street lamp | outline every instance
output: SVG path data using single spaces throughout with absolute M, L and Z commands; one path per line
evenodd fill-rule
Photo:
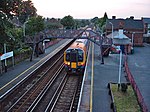
M 134 44 L 133 41 L 134 43 L 134 36 L 135 32 L 132 32 L 132 48 Z
M 24 21 L 23 28 L 23 34 L 25 38 L 25 26 L 28 21 L 26 21 L 25 23 Z
M 121 78 L 121 69 L 122 57 L 122 50 L 120 48 L 120 60 L 119 67 L 119 71 L 118 84 L 118 89 L 119 89 L 121 81 L 120 82 Z
M 108 22 L 112 25 L 112 40 L 113 38 L 113 23 L 112 22 Z

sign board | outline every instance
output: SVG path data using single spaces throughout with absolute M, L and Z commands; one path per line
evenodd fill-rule
M 9 52 L 8 52 L 4 54 L 1 56 L 0 55 L 0 60 L 4 60 L 8 58 L 13 57 L 13 51 Z

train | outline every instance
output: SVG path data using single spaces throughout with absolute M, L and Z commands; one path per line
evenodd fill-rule
M 88 46 L 89 42 L 88 39 L 76 39 L 74 43 L 67 49 L 65 50 L 64 55 L 64 61 L 65 69 L 68 74 L 76 74 L 83 73 L 84 71 L 84 70 L 86 63 L 87 54 L 88 50 Z

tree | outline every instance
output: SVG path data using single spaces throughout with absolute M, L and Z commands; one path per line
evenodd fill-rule
M 61 23 L 66 29 L 70 29 L 74 28 L 75 24 L 75 22 L 72 16 L 68 15 L 69 16 L 65 16 L 62 20 L 61 18 Z
M 3 45 L 1 44 L 6 43 L 12 44 L 15 40 L 15 42 L 19 40 L 16 40 L 20 38 L 23 36 L 19 36 L 19 38 L 17 38 L 15 37 L 19 34 L 17 33 L 21 34 L 15 30 L 17 29 L 14 29 L 15 26 L 12 24 L 11 19 L 13 19 L 14 16 L 22 17 L 23 18 L 23 22 L 25 21 L 27 17 L 36 15 L 36 10 L 31 1 L 31 0 L 26 1 L 20 0 L 1 0 L 0 5 L 0 43 L 3 47 Z M 2 46 L 0 49 L 2 52 Z M 24 16 L 22 15 L 26 15 L 26 17 Z
M 97 17 L 93 17 L 95 18 L 91 19 L 91 22 L 95 24 L 96 24 L 99 18 Z
M 97 26 L 103 31 L 107 20 L 108 18 L 106 11 L 104 15 L 102 18 L 97 18 L 99 19 L 95 22 L 96 26 Z
M 1 0 L 0 7 L 0 41 L 1 43 L 5 43 L 11 40 L 11 38 L 9 37 L 7 30 L 8 32 L 8 29 L 13 27 L 12 23 L 9 22 L 10 19 L 15 15 L 15 11 L 18 6 L 18 4 L 22 1 L 20 0 Z
M 6 29 L 11 28 L 13 27 L 12 23 L 10 23 L 6 14 L 2 12 L 0 12 L 0 43 L 5 43 L 11 40 L 11 37 L 9 36 L 7 31 L 9 31 Z
M 57 29 L 62 27 L 62 23 L 61 25 L 60 20 L 53 18 L 49 19 L 48 17 L 45 25 L 47 29 Z
M 106 24 L 106 22 L 108 18 L 106 11 L 103 18 L 102 17 L 101 27 Z
M 21 23 L 24 23 L 29 17 L 33 17 L 37 15 L 36 11 L 37 11 L 33 4 L 31 0 L 27 0 L 29 1 L 23 1 L 19 6 L 17 11 L 16 12 L 16 17 L 17 15 Z
M 24 30 L 26 30 L 26 34 L 29 35 L 35 35 L 35 33 L 37 33 L 43 30 L 44 30 L 45 26 L 44 28 L 44 18 L 43 20 L 42 16 L 38 16 L 36 17 L 31 17 L 28 21 L 26 25 L 26 29 Z
M 2 12 L 6 14 L 8 18 L 12 18 L 16 13 L 17 10 L 19 6 L 22 2 L 22 0 L 1 0 L 1 1 L 0 5 L 1 3 L 0 7 L 0 12 Z

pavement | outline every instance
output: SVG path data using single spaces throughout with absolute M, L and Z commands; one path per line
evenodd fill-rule
M 128 55 L 128 64 L 130 71 L 133 76 L 140 91 L 148 108 L 149 112 L 150 112 L 150 44 L 144 44 L 144 47 L 134 47 L 134 54 L 132 55 Z
M 84 85 L 82 95 L 80 106 L 78 110 L 78 112 L 112 112 L 110 105 L 111 100 L 109 94 L 108 96 L 108 91 L 107 84 L 110 82 L 118 83 L 119 77 L 119 54 L 110 54 L 109 57 L 105 57 L 104 60 L 104 64 L 101 64 L 100 55 L 99 57 L 100 51 L 100 50 L 99 46 L 95 45 L 93 49 L 93 45 L 91 45 L 90 54 L 88 57 L 88 66 L 86 69 Z M 150 60 L 149 62 L 150 56 L 150 44 L 144 44 L 145 47 L 134 47 L 134 54 L 132 54 L 128 55 L 128 62 L 129 68 L 132 74 L 141 93 L 143 97 L 147 107 L 149 111 L 148 112 L 150 111 L 150 80 Z M 124 72 L 124 68 L 122 64 L 121 81 L 121 83 L 127 82 L 126 78 L 126 74 Z
M 9 68 L 6 73 L 2 73 L 0 76 L 0 96 L 5 93 L 8 89 L 9 88 L 13 86 L 22 79 L 29 73 L 33 71 L 38 65 L 38 63 L 44 61 L 43 59 L 45 59 L 43 58 L 49 55 L 52 55 L 50 54 L 63 44 L 65 44 L 65 42 L 69 40 L 66 39 L 64 39 L 58 42 L 58 43 L 51 46 L 47 48 L 44 54 L 39 55 L 39 57 L 34 57 L 32 62 L 31 63 L 29 59 L 27 59 L 14 66 L 14 68 Z

